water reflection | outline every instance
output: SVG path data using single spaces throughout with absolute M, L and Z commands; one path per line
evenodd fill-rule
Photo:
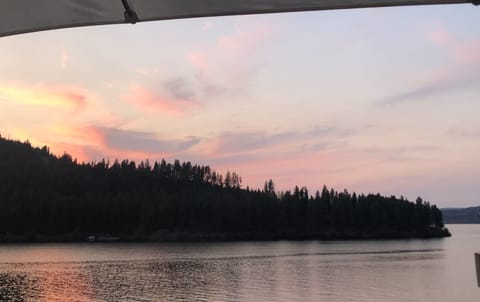
M 2 272 L 0 275 L 0 301 L 25 301 L 32 297 L 29 292 L 35 289 L 36 281 L 25 273 L 7 272 Z
M 55 261 L 40 253 L 42 262 L 32 257 L 28 263 L 22 256 L 23 246 L 17 249 L 17 260 L 0 249 L 0 301 L 7 301 L 403 301 L 478 301 L 479 293 L 470 291 L 459 298 L 460 293 L 449 290 L 452 280 L 449 253 L 457 250 L 445 245 L 445 241 L 393 241 L 389 242 L 302 242 L 174 244 L 53 245 L 40 247 L 44 253 L 49 250 L 60 260 Z M 29 250 L 29 255 L 36 254 Z

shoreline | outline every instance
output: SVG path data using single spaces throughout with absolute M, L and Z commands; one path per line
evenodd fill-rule
M 0 243 L 78 243 L 83 242 L 87 243 L 106 242 L 220 242 L 243 241 L 302 241 L 309 240 L 332 241 L 348 240 L 355 241 L 367 240 L 434 239 L 451 237 L 452 235 L 447 228 L 431 228 L 420 230 L 329 230 L 314 233 L 304 232 L 306 233 L 284 231 L 284 232 L 267 233 L 263 232 L 238 232 L 234 233 L 216 232 L 200 232 L 178 231 L 163 230 L 150 234 L 124 234 L 114 235 L 96 234 L 76 233 L 53 235 L 32 234 L 24 235 L 0 235 Z

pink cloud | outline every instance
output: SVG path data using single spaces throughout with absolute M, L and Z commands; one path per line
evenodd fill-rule
M 272 27 L 264 24 L 256 27 L 252 29 L 242 29 L 237 27 L 233 34 L 224 36 L 218 38 L 216 43 L 219 49 L 226 51 L 243 55 L 250 53 L 254 51 L 265 41 L 271 36 L 272 32 Z
M 190 110 L 199 107 L 199 103 L 195 101 L 187 99 L 179 99 L 167 92 L 157 92 L 139 84 L 131 84 L 127 94 L 122 98 L 133 105 L 139 107 L 147 111 L 155 111 L 174 116 L 181 115 Z
M 196 51 L 198 52 L 193 52 L 188 54 L 187 56 L 187 60 L 197 69 L 202 73 L 209 73 L 211 70 L 211 64 L 205 53 L 202 51 Z
M 371 188 L 381 191 L 385 189 L 384 185 L 389 179 L 406 175 L 411 176 L 411 182 L 415 182 L 418 175 L 424 172 L 418 170 L 419 163 L 423 164 L 423 169 L 428 170 L 436 166 L 437 160 L 427 161 L 433 156 L 430 148 L 412 146 L 410 150 L 403 150 L 402 147 L 373 151 L 369 148 L 351 146 L 347 148 L 339 148 L 317 152 L 302 151 L 259 153 L 254 153 L 240 161 L 234 161 L 240 156 L 236 156 L 220 161 L 213 155 L 203 161 L 209 163 L 216 169 L 220 171 L 233 170 L 241 174 L 245 184 L 254 187 L 262 187 L 264 181 L 270 178 L 274 180 L 278 189 L 283 190 L 291 189 L 296 185 L 306 185 L 312 194 L 316 189 L 321 189 L 323 185 L 332 186 L 339 190 L 346 188 L 363 192 Z M 405 155 L 405 159 L 399 158 Z M 390 159 L 395 156 L 395 160 Z M 365 173 L 368 169 L 369 173 Z
M 463 41 L 453 36 L 447 31 L 443 29 L 438 29 L 433 31 L 428 34 L 428 39 L 433 43 L 445 49 L 454 55 L 455 59 L 460 62 L 466 64 L 471 63 L 475 63 L 480 61 L 480 39 L 464 40 Z
M 323 184 L 332 185 L 337 185 L 346 178 L 334 170 L 338 168 L 338 164 L 342 162 L 342 156 L 329 152 L 321 153 L 305 152 L 300 155 L 298 152 L 287 153 L 253 154 L 240 162 L 235 162 L 235 159 L 217 163 L 217 159 L 213 157 L 206 161 L 214 168 L 219 171 L 233 170 L 239 173 L 243 179 L 244 186 L 248 185 L 253 188 L 262 188 L 264 182 L 270 178 L 274 180 L 277 189 L 282 190 L 291 190 L 296 185 L 302 186 L 305 185 L 311 190 L 321 189 Z
M 450 39 L 450 35 L 444 30 L 442 29 L 438 29 L 428 33 L 428 39 L 432 42 L 439 45 L 443 45 L 449 42 L 451 38 Z
M 202 90 L 202 93 L 207 97 L 220 94 L 231 93 L 237 95 L 247 89 L 260 65 L 259 61 L 261 58 L 261 46 L 271 38 L 273 31 L 271 25 L 261 24 L 238 24 L 230 34 L 221 36 L 215 39 L 214 43 L 205 47 L 191 51 L 187 54 L 186 58 L 196 72 L 196 79 Z

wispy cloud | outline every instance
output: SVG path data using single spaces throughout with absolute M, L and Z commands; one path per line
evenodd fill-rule
M 139 67 L 140 68 L 135 68 L 133 71 L 135 74 L 143 76 L 155 76 L 159 74 L 159 70 L 156 68 L 151 69 L 147 68 L 143 68 Z
M 214 28 L 214 23 L 211 21 L 206 22 L 202 27 L 201 26 L 202 31 L 209 31 Z
M 60 65 L 62 69 L 66 69 L 70 60 L 70 56 L 66 49 L 64 48 L 63 47 L 60 56 Z
M 448 93 L 455 92 L 465 89 L 474 87 L 478 87 L 478 80 L 480 77 L 480 39 L 475 39 L 466 41 L 462 41 L 454 37 L 444 30 L 440 29 L 431 32 L 427 34 L 427 40 L 434 45 L 438 47 L 438 50 L 446 53 L 450 59 L 440 68 L 432 71 L 420 80 L 413 87 L 386 97 L 379 101 L 378 104 L 385 105 L 395 105 L 408 102 L 418 102 L 436 96 L 444 95 Z
M 447 130 L 447 135 L 448 135 L 454 138 L 476 139 L 480 139 L 480 127 L 465 129 L 466 128 L 454 127 L 456 128 L 451 128 Z
M 212 45 L 191 51 L 187 55 L 187 60 L 195 70 L 196 74 L 195 78 L 204 96 L 209 97 L 231 93 L 239 94 L 245 91 L 248 87 L 250 82 L 259 68 L 260 54 L 259 50 L 265 42 L 269 40 L 273 32 L 272 26 L 265 24 L 259 24 L 249 25 L 241 23 L 237 25 L 230 34 L 218 37 Z
M 261 150 L 267 150 L 274 147 L 278 150 L 294 150 L 298 151 L 300 145 L 305 152 L 305 149 L 312 150 L 323 150 L 338 140 L 343 139 L 354 134 L 353 130 L 344 129 L 335 127 L 327 126 L 329 127 L 315 127 L 312 129 L 304 131 L 288 131 L 273 133 L 269 133 L 265 131 L 237 132 L 230 131 L 219 134 L 215 141 L 214 153 L 219 154 L 224 154 L 248 152 L 255 152 Z
M 20 104 L 53 107 L 63 107 L 78 110 L 84 108 L 87 104 L 88 99 L 87 92 L 80 88 L 73 86 L 47 85 L 46 84 L 28 85 L 5 83 L 0 83 L 0 98 L 6 101 Z
M 102 134 L 105 144 L 110 148 L 123 151 L 140 151 L 153 154 L 160 153 L 171 153 L 182 152 L 187 150 L 200 142 L 200 139 L 196 137 L 188 137 L 184 139 L 159 139 L 156 134 L 150 132 L 146 132 L 113 128 L 98 128 L 97 130 Z
M 177 99 L 182 100 L 193 100 L 195 96 L 193 89 L 185 78 L 180 77 L 176 77 L 168 80 L 164 82 L 164 86 L 170 93 L 172 95 Z
M 402 146 L 375 146 L 363 148 L 359 148 L 357 147 L 355 151 L 359 157 L 371 158 L 380 163 L 388 163 L 393 165 L 402 164 L 410 164 L 420 162 L 434 161 L 438 160 L 438 154 L 442 154 L 445 148 L 438 145 L 428 144 L 407 144 Z
M 133 84 L 129 86 L 127 94 L 123 96 L 123 99 L 135 106 L 143 109 L 149 112 L 153 110 L 154 111 L 170 115 L 181 115 L 192 109 L 197 108 L 201 105 L 197 102 L 187 98 L 181 98 L 181 96 L 187 96 L 189 92 L 186 87 L 180 82 L 167 84 L 166 86 L 169 87 L 169 92 L 159 91 L 153 90 L 139 84 Z
M 234 30 L 232 34 L 219 37 L 216 42 L 218 48 L 233 54 L 246 55 L 251 54 L 258 50 L 258 47 L 270 37 L 272 33 L 272 27 L 268 25 L 264 24 L 260 24 L 250 28 L 246 27 L 246 28 L 241 25 L 237 25 Z
M 465 70 L 464 74 L 456 73 L 443 76 L 439 79 L 434 80 L 424 84 L 402 92 L 392 95 L 381 100 L 379 104 L 388 105 L 395 105 L 408 102 L 418 102 L 430 97 L 458 91 L 470 87 L 475 87 L 478 83 L 478 79 L 480 76 L 480 70 L 471 70 L 469 71 Z

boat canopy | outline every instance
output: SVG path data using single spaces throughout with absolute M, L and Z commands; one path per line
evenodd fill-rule
M 317 10 L 340 9 L 391 6 L 472 3 L 478 5 L 480 0 L 35 0 L 0 0 L 0 37 L 22 33 L 53 29 L 84 26 L 110 24 L 131 23 L 159 20 L 200 17 L 233 15 L 267 13 Z

